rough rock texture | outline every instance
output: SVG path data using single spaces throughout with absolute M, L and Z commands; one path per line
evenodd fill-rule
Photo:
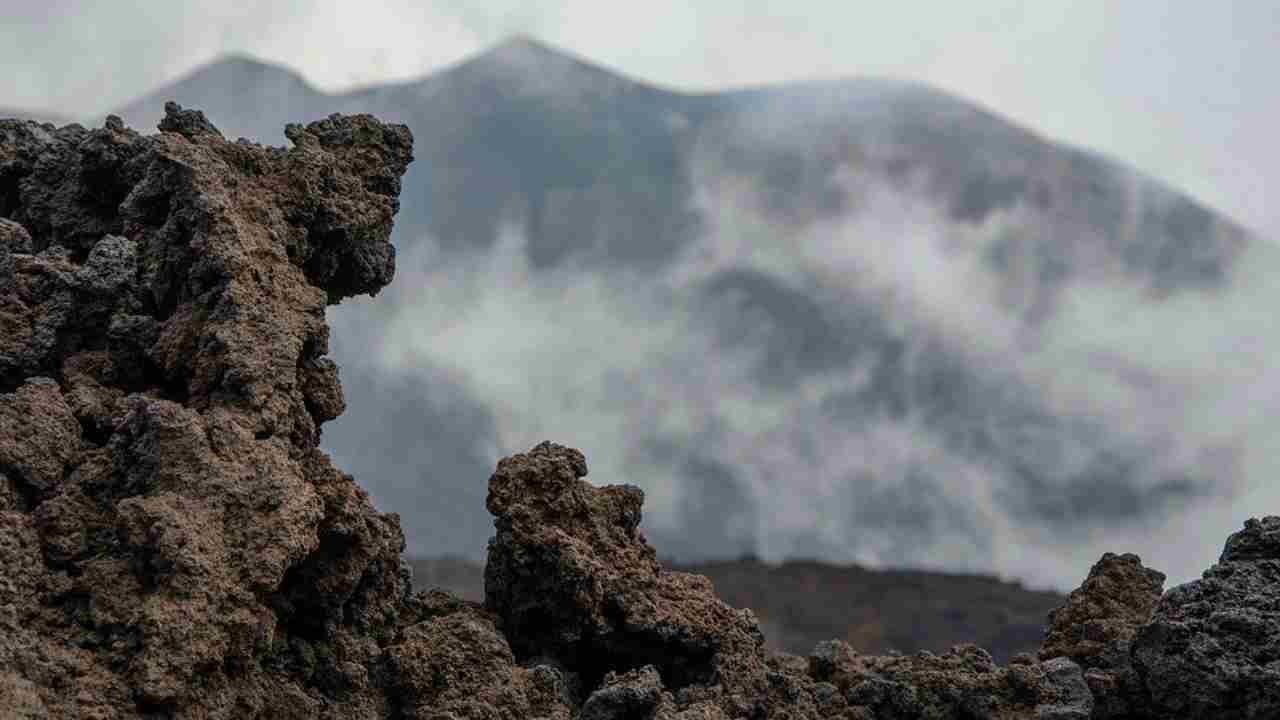
M 490 480 L 487 506 L 496 519 L 497 534 L 490 544 L 485 577 L 485 606 L 500 618 L 501 627 L 519 658 L 547 654 L 581 677 L 588 687 L 596 687 L 607 672 L 655 667 L 665 688 L 675 691 L 691 685 L 719 686 L 725 712 L 743 714 L 766 689 L 764 639 L 750 610 L 735 610 L 719 601 L 705 577 L 663 570 L 639 529 L 643 491 L 632 486 L 616 485 L 598 488 L 581 479 L 588 471 L 580 451 L 544 442 L 527 453 L 502 459 Z
M 1192 717 L 1213 720 L 1232 718 L 1280 718 L 1280 515 L 1245 521 L 1244 528 L 1229 537 L 1218 563 L 1204 572 L 1202 578 L 1168 590 L 1157 604 L 1151 621 L 1140 628 L 1133 640 L 1132 655 L 1137 670 L 1150 692 L 1152 713 L 1162 717 Z
M 142 137 L 112 118 L 99 130 L 0 120 L 0 653 L 0 706 L 26 717 L 387 717 L 408 694 L 413 674 L 398 674 L 392 660 L 430 628 L 416 629 L 425 606 L 409 598 L 399 559 L 404 540 L 396 516 L 375 512 L 367 495 L 317 449 L 320 423 L 342 411 L 342 395 L 327 349 L 326 304 L 356 293 L 375 293 L 393 277 L 394 253 L 388 239 L 413 141 L 407 129 L 364 116 L 336 117 L 288 130 L 295 147 L 284 150 L 225 140 L 203 114 L 170 104 L 159 135 Z
M 1093 567 L 1081 587 L 1071 593 L 1065 605 L 1050 613 L 1048 629 L 1040 651 L 1042 660 L 1058 657 L 1068 658 L 1084 668 L 1084 677 L 1097 701 L 1095 718 L 1124 718 L 1148 705 L 1148 697 L 1132 666 L 1130 658 L 1130 643 L 1137 629 L 1149 620 L 1162 592 L 1165 576 L 1160 572 L 1143 567 L 1139 557 L 1133 554 L 1106 553 Z
M 748 555 L 682 565 L 662 558 L 659 544 L 659 562 L 668 569 L 706 576 L 726 605 L 752 608 L 766 637 L 766 651 L 806 655 L 819 641 L 842 638 L 865 654 L 914 653 L 923 650 L 939 652 L 959 643 L 972 642 L 986 649 L 998 663 L 1006 663 L 1018 652 L 1038 652 L 1043 637 L 1045 615 L 1066 601 L 1066 593 L 1029 589 L 998 577 L 892 568 L 879 569 L 795 559 L 773 564 Z M 465 599 L 484 601 L 484 564 L 459 557 L 416 557 L 406 554 L 406 561 L 413 570 L 414 588 L 443 588 Z
M 816 680 L 830 684 L 836 692 L 825 705 L 848 708 L 846 717 L 899 719 L 932 718 L 961 720 L 969 718 L 1044 718 L 1082 720 L 1089 718 L 1093 703 L 1078 666 L 1062 657 L 1039 664 L 1028 655 L 1021 655 L 1006 667 L 997 666 L 986 651 L 971 644 L 958 645 L 940 656 L 925 651 L 914 655 L 862 656 L 842 641 L 821 642 L 809 657 L 809 675 Z
M 497 519 L 485 574 L 485 607 L 494 613 L 517 658 L 548 655 L 593 691 L 584 703 L 581 717 L 604 718 L 699 717 L 754 718 L 997 718 L 1042 717 L 1060 720 L 1089 718 L 1094 703 L 1078 665 L 1064 657 L 1038 663 L 1026 656 L 1019 665 L 1001 669 L 983 649 L 960 645 L 945 655 L 861 656 L 841 640 L 821 643 L 806 663 L 784 655 L 767 656 L 753 614 L 723 605 L 705 578 L 661 569 L 639 528 L 643 492 L 630 486 L 596 487 L 582 479 L 587 473 L 585 458 L 576 450 L 545 442 L 526 453 L 502 459 L 490 480 L 487 505 Z
M 627 485 L 594 486 L 580 451 L 548 443 L 500 461 L 489 481 L 488 509 L 496 518 L 482 605 L 439 591 L 411 593 L 398 517 L 375 511 L 366 493 L 317 449 L 321 425 L 344 409 L 336 368 L 326 357 L 325 306 L 354 294 L 376 292 L 392 278 L 395 254 L 387 239 L 413 142 L 407 130 L 362 115 L 288 126 L 289 150 L 226 141 L 203 114 L 169 104 L 158 135 L 143 138 L 112 118 L 99 130 L 0 120 L 0 718 L 118 718 L 368 718 L 440 720 L 665 720 L 912 719 L 1271 718 L 1280 709 L 1280 517 L 1249 521 L 1202 580 L 1159 594 L 1163 578 L 1131 556 L 1106 555 L 1064 607 L 1054 614 L 1039 660 L 1023 653 L 1002 667 L 977 645 L 959 645 L 942 654 L 865 656 L 842 641 L 821 642 L 808 657 L 768 652 L 754 615 L 721 603 L 706 577 L 663 569 L 640 529 L 643 492 Z

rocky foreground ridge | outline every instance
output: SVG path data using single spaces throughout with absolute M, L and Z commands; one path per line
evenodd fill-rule
M 496 518 L 481 604 L 436 591 L 413 593 L 400 556 L 405 543 L 396 514 L 376 512 L 365 492 L 318 449 L 321 424 L 343 411 L 343 396 L 328 351 L 324 307 L 354 294 L 377 293 L 394 275 L 394 251 L 388 239 L 413 141 L 407 129 L 359 114 L 288 127 L 289 150 L 228 141 L 200 113 L 169 104 L 158 135 L 142 137 L 113 117 L 99 130 L 0 120 L 0 718 L 402 718 L 445 719 L 1034 718 L 1280 718 L 1280 516 L 1248 521 L 1201 580 L 1162 593 L 1164 578 L 1131 555 L 1105 555 L 1050 622 L 1041 651 L 999 667 L 983 649 L 963 644 L 942 655 L 866 656 L 841 641 L 822 642 L 807 656 L 768 653 L 754 615 L 721 602 L 704 576 L 663 570 L 640 529 L 643 492 L 627 485 L 593 486 L 581 452 L 549 443 L 501 461 L 489 481 L 487 508 Z
M 806 559 L 790 559 L 774 565 L 751 555 L 687 564 L 658 554 L 663 568 L 707 576 L 720 599 L 734 607 L 751 607 L 766 638 L 766 651 L 806 654 L 821 640 L 844 639 L 865 654 L 914 653 L 923 650 L 938 652 L 962 642 L 973 642 L 986 649 L 997 663 L 1005 664 L 1018 652 L 1039 652 L 1047 613 L 1066 602 L 1066 594 L 1045 590 L 1032 590 L 994 576 L 909 569 L 874 569 L 853 565 L 837 565 Z M 456 557 L 415 558 L 408 549 L 404 556 L 411 569 L 414 589 L 442 588 L 466 600 L 484 601 L 484 563 Z

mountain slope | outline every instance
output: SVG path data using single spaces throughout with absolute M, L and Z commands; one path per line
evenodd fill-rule
M 1280 300 L 1278 253 L 1233 223 L 1158 182 L 1092 153 L 1052 143 L 983 109 L 930 88 L 882 79 L 852 79 L 692 95 L 647 86 L 522 37 L 423 79 L 325 96 L 285 69 L 237 58 L 213 64 L 124 108 L 126 120 L 145 127 L 167 98 L 201 109 L 228 134 L 274 141 L 284 121 L 363 111 L 412 127 L 417 161 L 406 175 L 396 233 L 400 279 L 377 304 L 351 304 L 333 311 L 333 342 L 353 404 L 326 432 L 325 445 L 389 507 L 402 513 L 413 553 L 478 555 L 489 533 L 482 485 L 497 458 L 551 436 L 586 448 L 602 482 L 634 481 L 650 494 L 646 527 L 660 551 L 684 561 L 754 553 L 772 561 L 800 555 L 838 562 L 992 572 L 1063 588 L 1113 543 L 1140 550 L 1174 578 L 1189 577 L 1212 560 L 1177 528 L 1188 521 L 1218 534 L 1239 524 L 1230 507 L 1263 491 L 1277 434 L 1264 420 L 1276 408 L 1280 382 L 1260 310 Z

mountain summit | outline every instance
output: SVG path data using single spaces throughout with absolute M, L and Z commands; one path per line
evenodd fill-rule
M 260 137 L 266 123 L 271 123 L 270 138 L 282 140 L 280 130 L 289 117 L 313 117 L 320 111 L 324 95 L 294 70 L 240 53 L 223 56 L 186 74 L 173 82 L 114 111 L 136 127 L 155 128 L 165 101 L 173 100 L 185 105 L 198 105 L 204 99 L 206 108 L 215 105 L 223 111 L 218 114 L 218 125 L 228 137 Z
M 562 95 L 589 92 L 599 92 L 603 89 L 641 85 L 635 81 L 628 80 L 616 72 L 540 41 L 526 34 L 517 34 L 445 71 L 446 75 L 466 76 L 487 74 L 512 80 L 519 78 L 521 83 L 511 89 L 517 92 L 537 91 Z
M 577 59 L 568 52 L 545 43 L 531 35 L 524 33 L 514 33 L 497 44 L 474 57 L 470 62 L 520 63 L 532 66 L 573 63 L 584 66 L 592 65 L 586 61 Z

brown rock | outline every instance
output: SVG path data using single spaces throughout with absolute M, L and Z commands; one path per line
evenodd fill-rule
M 113 119 L 99 131 L 0 120 L 0 330 L 0 635 L 0 698 L 33 717 L 381 717 L 402 690 L 384 649 L 401 636 L 408 586 L 398 558 L 404 542 L 396 516 L 377 513 L 353 479 L 335 470 L 317 447 L 320 424 L 342 412 L 342 396 L 327 350 L 326 304 L 383 287 L 394 271 L 389 236 L 400 176 L 411 159 L 409 132 L 366 116 L 336 117 L 291 130 L 296 148 L 283 150 L 226 141 L 200 113 L 170 106 L 159 136 L 141 137 Z
M 1164 574 L 1143 566 L 1139 557 L 1133 554 L 1106 553 L 1091 569 L 1081 587 L 1071 593 L 1066 603 L 1049 614 L 1049 625 L 1040 652 L 1042 661 L 1065 656 L 1082 667 L 1097 704 L 1095 716 L 1099 718 L 1124 718 L 1150 702 L 1133 668 L 1130 653 L 1131 644 L 1137 630 L 1150 619 L 1163 590 Z
M 600 687 L 607 673 L 654 667 L 664 689 L 674 692 L 691 685 L 719 685 L 721 707 L 732 716 L 766 691 L 764 640 L 749 610 L 733 610 L 718 600 L 705 577 L 662 570 L 639 528 L 643 491 L 631 486 L 596 487 L 581 478 L 587 474 L 585 459 L 579 451 L 545 442 L 526 453 L 503 459 L 490 479 L 487 506 L 496 517 L 497 534 L 490 544 L 485 577 L 485 606 L 499 617 L 501 628 L 519 659 L 545 653 L 582 676 L 588 693 Z
M 1066 604 L 1050 613 L 1048 629 L 1040 651 L 1041 660 L 1065 655 L 1085 667 L 1111 668 L 1126 663 L 1123 649 L 1118 654 L 1114 651 L 1131 640 L 1138 626 L 1148 621 L 1163 591 L 1164 574 L 1143 566 L 1139 557 L 1133 554 L 1106 553 L 1091 569 L 1081 587 L 1071 593 Z
M 79 451 L 80 429 L 72 412 L 65 402 L 56 382 L 47 378 L 31 378 L 11 394 L 0 395 L 0 472 L 8 478 L 19 501 L 19 509 L 27 509 L 43 497 L 55 492 L 62 482 L 65 469 Z
M 395 699 L 401 717 L 421 718 L 480 717 L 569 719 L 571 710 L 565 705 L 564 678 L 554 669 L 544 665 L 527 668 L 517 666 L 510 648 L 489 617 L 474 609 L 460 608 L 452 612 L 412 625 L 403 631 L 402 639 L 387 650 L 389 666 L 398 678 L 399 694 Z

